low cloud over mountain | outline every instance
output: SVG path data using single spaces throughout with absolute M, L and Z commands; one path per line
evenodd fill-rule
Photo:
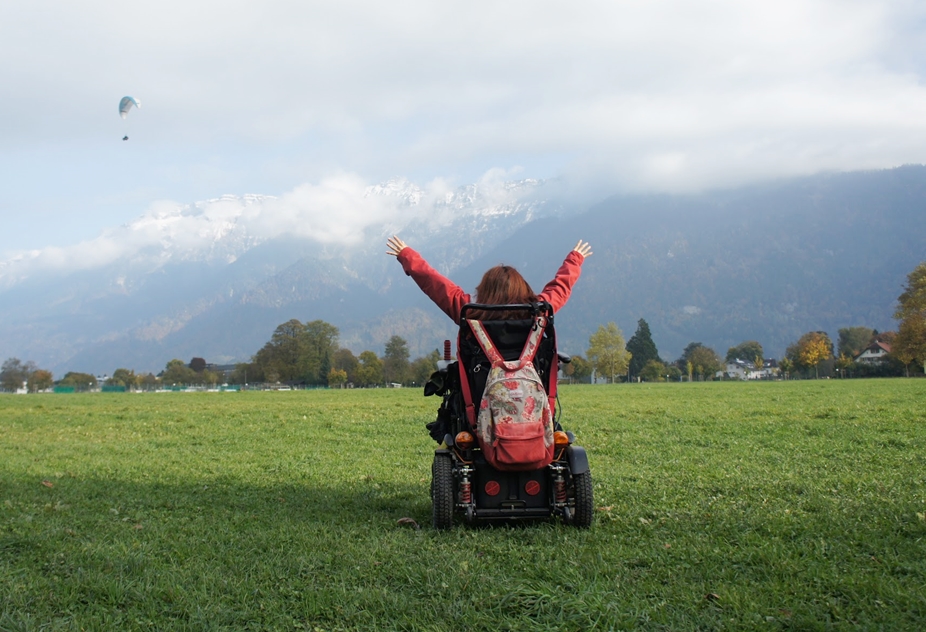
M 155 203 L 136 221 L 74 246 L 19 253 L 0 264 L 0 355 L 34 361 L 53 370 L 111 371 L 119 366 L 154 372 L 172 358 L 204 357 L 215 363 L 248 359 L 270 336 L 275 326 L 292 318 L 326 320 L 340 328 L 342 343 L 355 351 L 376 350 L 394 333 L 407 338 L 413 355 L 429 352 L 454 333 L 452 325 L 384 253 L 386 235 L 399 233 L 439 268 L 471 292 L 485 268 L 503 261 L 519 267 L 536 289 L 548 280 L 578 238 L 591 240 L 595 251 L 571 300 L 558 317 L 562 347 L 569 353 L 584 353 L 589 334 L 600 324 L 615 320 L 629 338 L 639 318 L 646 318 L 663 358 L 674 359 L 690 341 L 700 341 L 721 351 L 746 339 L 757 339 L 775 356 L 803 332 L 859 325 L 889 330 L 895 301 L 907 273 L 925 256 L 926 167 L 906 167 L 887 171 L 826 175 L 699 195 L 615 197 L 581 210 L 570 206 L 555 183 L 508 180 L 506 174 L 490 174 L 471 186 L 451 189 L 439 181 L 420 186 L 401 179 L 371 186 L 348 174 L 296 189 L 281 197 L 228 197 L 190 205 Z

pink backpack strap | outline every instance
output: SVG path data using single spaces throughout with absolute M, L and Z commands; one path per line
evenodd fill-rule
M 493 366 L 504 364 L 503 358 L 499 352 L 480 321 L 474 320 L 466 319 L 467 323 L 474 334 L 478 343 Z
M 480 321 L 466 319 L 478 342 L 493 366 L 501 366 L 506 370 L 511 371 L 518 370 L 533 360 L 539 347 L 539 343 L 545 327 L 546 321 L 544 317 L 539 316 L 534 320 L 534 325 L 522 351 L 520 358 L 516 361 L 506 362 L 500 354 Z

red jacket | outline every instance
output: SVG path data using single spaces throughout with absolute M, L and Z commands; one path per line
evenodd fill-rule
M 411 276 L 424 293 L 440 307 L 455 323 L 459 323 L 461 310 L 465 304 L 472 302 L 469 294 L 431 267 L 422 256 L 410 247 L 406 247 L 399 253 L 397 258 L 407 275 Z M 548 283 L 538 295 L 538 299 L 550 303 L 554 311 L 558 311 L 568 301 L 573 286 L 579 277 L 584 256 L 576 251 L 570 251 L 553 280 Z

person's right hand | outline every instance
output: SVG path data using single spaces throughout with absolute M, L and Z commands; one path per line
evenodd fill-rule
M 387 254 L 393 256 L 397 256 L 403 249 L 407 247 L 404 241 L 397 236 L 394 235 L 387 240 Z
M 585 257 L 591 256 L 593 253 L 590 244 L 581 240 L 580 239 L 578 243 L 573 250 L 577 252 Z

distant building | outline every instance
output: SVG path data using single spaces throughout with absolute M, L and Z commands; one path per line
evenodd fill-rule
M 891 351 L 891 344 L 875 340 L 858 355 L 853 359 L 858 363 L 871 365 L 880 363 L 886 360 Z
M 737 359 L 726 363 L 724 371 L 718 373 L 717 377 L 723 377 L 724 372 L 728 378 L 743 380 L 751 380 L 770 379 L 777 376 L 779 371 L 777 360 L 769 358 L 763 360 L 763 365 L 761 369 L 757 368 L 753 362 Z
M 218 364 L 206 363 L 206 369 L 223 377 L 223 379 L 227 381 L 230 377 L 232 373 L 236 370 L 237 366 L 236 364 Z

